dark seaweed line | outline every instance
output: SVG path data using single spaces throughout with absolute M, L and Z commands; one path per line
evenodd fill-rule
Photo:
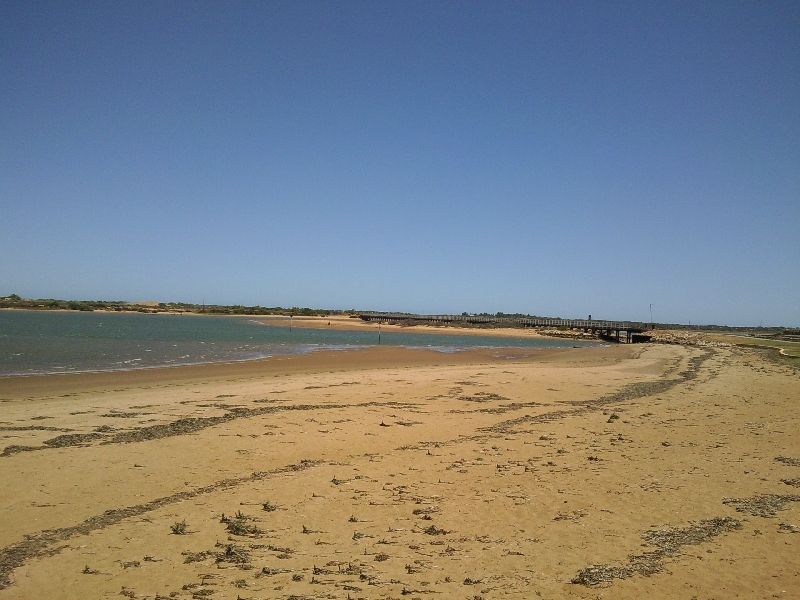
M 728 532 L 741 529 L 743 525 L 737 520 L 726 516 L 703 520 L 686 528 L 671 528 L 663 530 L 648 530 L 641 536 L 647 544 L 655 546 L 655 550 L 637 555 L 629 555 L 627 564 L 621 567 L 616 567 L 609 565 L 591 565 L 583 569 L 570 582 L 590 587 L 605 584 L 611 584 L 614 579 L 626 579 L 636 574 L 648 577 L 663 570 L 665 560 L 677 556 L 683 546 L 700 544 Z
M 357 408 L 373 406 L 390 406 L 407 407 L 416 406 L 414 403 L 386 402 L 371 402 L 356 404 L 297 405 L 256 408 L 232 408 L 224 415 L 213 417 L 189 417 L 169 423 L 150 426 L 122 432 L 110 437 L 98 433 L 78 434 L 67 434 L 45 441 L 43 446 L 24 446 L 14 445 L 6 447 L 0 455 L 0 457 L 11 456 L 18 453 L 58 448 L 79 446 L 98 439 L 104 439 L 100 444 L 132 443 L 194 433 L 206 428 L 243 418 L 249 418 L 283 411 L 329 409 Z
M 628 384 L 617 392 L 594 400 L 576 401 L 566 402 L 579 407 L 574 409 L 554 411 L 532 416 L 527 415 L 516 419 L 504 421 L 480 430 L 489 433 L 511 434 L 513 427 L 528 423 L 545 423 L 571 416 L 578 416 L 602 406 L 609 404 L 629 401 L 665 392 L 680 384 L 694 379 L 703 363 L 713 355 L 714 351 L 708 351 L 700 355 L 689 359 L 689 364 L 686 370 L 680 372 L 677 378 L 647 382 L 639 382 Z
M 0 591 L 12 585 L 11 574 L 28 560 L 58 553 L 64 546 L 57 548 L 49 548 L 54 544 L 117 524 L 128 518 L 138 516 L 174 503 L 194 498 L 220 490 L 228 489 L 243 484 L 262 480 L 275 475 L 301 471 L 322 463 L 323 461 L 304 460 L 300 463 L 268 471 L 256 472 L 244 477 L 226 479 L 194 490 L 181 492 L 134 506 L 109 510 L 100 515 L 91 517 L 74 526 L 43 531 L 25 536 L 24 540 L 6 547 L 0 550 Z
M 578 408 L 553 411 L 532 416 L 528 415 L 514 419 L 503 421 L 492 426 L 478 429 L 484 434 L 466 436 L 462 436 L 456 439 L 447 441 L 423 441 L 416 444 L 401 446 L 396 450 L 415 450 L 429 448 L 438 448 L 449 444 L 473 441 L 480 441 L 493 437 L 517 433 L 527 433 L 523 431 L 514 431 L 515 426 L 528 423 L 545 423 L 560 420 L 566 417 L 579 416 L 607 404 L 628 401 L 664 392 L 679 384 L 696 378 L 698 370 L 707 359 L 714 355 L 715 351 L 706 351 L 703 355 L 690 358 L 688 368 L 680 373 L 677 379 L 658 380 L 651 382 L 639 382 L 626 385 L 619 391 L 611 395 L 592 400 L 564 402 L 567 404 L 579 405 Z
M 0 427 L 0 431 L 59 431 L 63 432 L 72 431 L 71 429 L 65 428 L 52 427 L 44 426 L 4 426 Z

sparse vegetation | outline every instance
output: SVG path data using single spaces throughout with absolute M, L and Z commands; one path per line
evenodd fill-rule
M 451 532 L 438 528 L 434 525 L 430 525 L 430 526 L 423 530 L 424 533 L 430 535 L 446 535 Z
M 160 303 L 151 302 L 143 303 L 129 302 L 117 300 L 70 300 L 48 299 L 25 299 L 15 294 L 0 298 L 0 308 L 14 308 L 32 310 L 55 310 L 92 311 L 136 312 L 145 313 L 181 312 L 226 315 L 301 316 L 328 316 L 357 314 L 354 310 L 317 309 L 305 307 L 294 307 L 290 308 L 234 305 L 209 305 L 178 302 Z
M 184 535 L 188 533 L 187 529 L 187 525 L 184 519 L 183 521 L 173 523 L 170 527 L 172 534 L 177 535 Z
M 234 518 L 226 518 L 223 513 L 222 522 L 226 523 L 226 530 L 233 535 L 240 536 L 257 536 L 263 533 L 256 525 L 247 524 L 251 517 L 245 515 L 238 510 Z

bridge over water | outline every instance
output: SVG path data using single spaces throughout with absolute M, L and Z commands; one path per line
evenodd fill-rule
M 621 336 L 629 343 L 633 341 L 648 328 L 646 324 L 639 322 L 580 319 L 492 316 L 466 315 L 420 315 L 404 313 L 361 313 L 359 316 L 363 321 L 400 324 L 431 323 L 462 323 L 477 324 L 496 323 L 519 324 L 525 327 L 578 329 L 608 338 L 614 338 L 618 341 L 622 341 Z

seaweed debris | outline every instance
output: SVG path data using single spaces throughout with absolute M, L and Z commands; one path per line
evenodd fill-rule
M 629 556 L 627 565 L 620 567 L 605 564 L 588 566 L 582 570 L 572 579 L 571 583 L 592 587 L 605 584 L 610 585 L 614 579 L 626 579 L 636 574 L 647 577 L 663 570 L 664 560 L 678 555 L 682 546 L 700 544 L 726 532 L 741 529 L 742 525 L 738 520 L 726 516 L 701 521 L 684 528 L 669 528 L 658 530 L 649 530 L 643 533 L 642 537 L 647 544 L 655 546 L 657 550 Z
M 5 457 L 22 452 L 38 450 L 44 448 L 43 446 L 37 446 L 15 445 L 6 446 L 0 455 Z
M 134 412 L 112 412 L 100 415 L 100 416 L 108 418 L 135 418 L 143 415 L 150 414 L 154 413 Z
M 763 494 L 744 499 L 728 498 L 723 498 L 723 504 L 732 506 L 739 512 L 761 517 L 774 517 L 779 510 L 783 510 L 788 502 L 800 502 L 800 495 L 794 494 L 787 495 L 769 494 Z
M 243 418 L 249 418 L 286 411 L 327 410 L 367 406 L 412 406 L 412 404 L 392 402 L 385 403 L 377 402 L 367 402 L 354 405 L 342 404 L 273 406 L 257 408 L 231 407 L 224 405 L 214 405 L 227 411 L 224 415 L 208 417 L 190 417 L 182 418 L 170 423 L 137 428 L 132 430 L 121 432 L 106 440 L 103 444 L 138 442 L 189 434 L 217 425 Z
M 298 463 L 268 471 L 255 472 L 248 476 L 225 479 L 197 489 L 179 492 L 170 496 L 162 497 L 143 504 L 122 508 L 108 510 L 101 514 L 89 518 L 74 526 L 46 530 L 25 536 L 25 539 L 0 549 L 0 590 L 8 588 L 12 583 L 11 574 L 29 560 L 59 553 L 66 546 L 57 544 L 75 537 L 118 524 L 128 518 L 138 516 L 169 505 L 211 493 L 221 489 L 229 489 L 242 484 L 263 480 L 271 476 L 305 470 L 320 463 L 312 460 L 304 460 Z
M 483 392 L 477 392 L 472 396 L 466 395 L 458 397 L 458 400 L 471 402 L 482 403 L 493 401 L 509 401 L 510 399 L 495 393 Z
M 5 447 L 0 456 L 7 457 L 22 452 L 34 451 L 52 448 L 59 448 L 85 445 L 87 442 L 104 437 L 103 435 L 96 433 L 88 434 L 66 434 L 44 441 L 44 446 L 12 445 Z
M 147 441 L 194 433 L 210 427 L 242 418 L 249 418 L 284 411 L 327 410 L 358 407 L 385 406 L 400 407 L 414 407 L 414 403 L 392 402 L 377 402 L 373 401 L 357 404 L 295 405 L 289 406 L 276 406 L 257 408 L 232 407 L 220 404 L 212 406 L 228 411 L 223 415 L 208 417 L 185 417 L 169 423 L 140 427 L 118 432 L 110 436 L 104 436 L 97 432 L 113 432 L 114 428 L 97 427 L 94 433 L 82 434 L 67 434 L 45 441 L 43 446 L 30 446 L 12 445 L 7 447 L 0 453 L 0 457 L 5 457 L 22 452 L 81 445 L 94 440 L 103 439 L 102 444 L 130 443 Z M 137 416 L 150 413 L 111 413 L 101 416 L 114 417 Z
M 103 438 L 104 436 L 98 433 L 89 433 L 87 434 L 69 434 L 61 435 L 43 442 L 47 446 L 55 448 L 78 446 L 94 440 Z
M 507 421 L 503 421 L 492 426 L 482 428 L 478 430 L 486 433 L 505 434 L 514 433 L 517 426 L 525 424 L 539 424 L 560 420 L 566 417 L 583 415 L 589 410 L 609 404 L 624 402 L 665 392 L 682 383 L 695 379 L 700 368 L 705 361 L 715 354 L 713 350 L 689 359 L 687 369 L 678 373 L 678 377 L 645 382 L 637 382 L 626 385 L 617 392 L 594 400 L 563 401 L 563 404 L 579 407 L 569 410 L 560 410 L 534 415 L 528 415 Z
M 73 431 L 72 429 L 55 427 L 41 426 L 36 425 L 34 426 L 4 426 L 0 427 L 0 431 L 59 431 L 64 432 Z

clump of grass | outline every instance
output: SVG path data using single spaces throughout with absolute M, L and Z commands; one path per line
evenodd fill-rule
M 94 575 L 99 574 L 98 570 L 91 569 L 87 564 L 82 571 L 83 574 L 87 574 Z
M 256 536 L 261 534 L 262 532 L 257 526 L 248 524 L 245 518 L 236 518 L 228 521 L 226 528 L 227 531 L 233 535 L 242 536 Z
M 249 553 L 244 549 L 233 544 L 227 544 L 223 552 L 217 553 L 217 563 L 221 563 L 223 562 L 241 564 L 249 562 Z
M 170 527 L 172 534 L 179 535 L 184 535 L 188 533 L 187 526 L 185 520 L 178 522 L 174 522 Z
M 262 503 L 263 510 L 268 512 L 272 512 L 277 510 L 278 508 L 277 506 L 272 504 L 268 501 Z
M 429 535 L 446 535 L 451 532 L 438 528 L 434 525 L 430 525 L 430 526 L 423 530 L 423 532 Z
M 198 553 L 185 552 L 181 553 L 186 557 L 183 564 L 188 564 L 196 562 L 200 562 L 206 560 L 209 556 L 213 555 L 213 552 L 206 551 L 196 552 Z
M 413 515 L 428 515 L 432 513 L 438 512 L 437 508 L 433 506 L 428 506 L 430 507 L 414 509 L 412 512 Z
M 289 569 L 277 568 L 270 568 L 266 566 L 262 568 L 261 575 L 274 575 L 289 572 Z M 258 577 L 258 575 L 255 576 Z
M 292 580 L 296 582 L 302 581 L 304 579 L 304 575 L 302 574 L 296 573 L 292 575 Z
M 384 553 L 380 553 L 375 555 L 374 560 L 375 561 L 381 562 L 389 560 L 389 555 Z
M 251 535 L 259 535 L 263 532 L 256 526 L 247 524 L 247 520 L 252 520 L 252 517 L 244 514 L 240 511 L 237 512 L 233 518 L 227 516 L 223 513 L 219 522 L 227 524 L 226 529 L 231 534 L 240 536 Z

